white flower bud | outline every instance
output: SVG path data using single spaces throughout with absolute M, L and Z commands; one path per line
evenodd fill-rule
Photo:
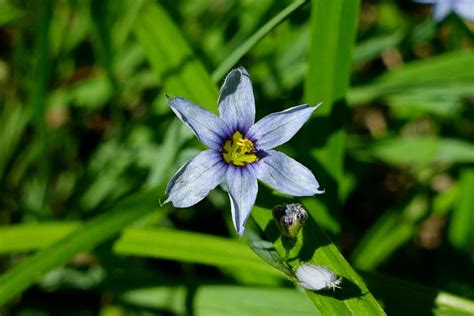
M 296 268 L 295 274 L 298 280 L 298 285 L 306 289 L 318 291 L 319 290 L 329 289 L 335 290 L 335 288 L 341 288 L 340 285 L 342 281 L 342 277 L 337 278 L 336 274 L 326 267 L 307 263 L 302 263 Z

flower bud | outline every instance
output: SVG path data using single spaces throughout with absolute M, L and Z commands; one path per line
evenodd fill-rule
M 278 205 L 274 207 L 272 213 L 274 219 L 276 223 L 283 236 L 290 238 L 295 238 L 299 231 L 306 221 L 308 217 L 307 211 L 301 204 L 297 203 L 292 203 L 290 204 Z
M 298 281 L 298 285 L 306 289 L 318 291 L 318 290 L 331 289 L 334 291 L 337 288 L 341 288 L 340 285 L 342 281 L 342 277 L 337 277 L 335 273 L 328 268 L 323 266 L 306 263 L 301 263 L 297 268 L 295 272 L 296 277 Z

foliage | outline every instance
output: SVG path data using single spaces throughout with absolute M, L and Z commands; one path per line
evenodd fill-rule
M 50 0 L 27 2 L 13 0 L 0 2 L 0 225 L 0 314 L 62 315 L 187 314 L 205 315 L 292 314 L 455 314 L 474 314 L 474 216 L 472 212 L 474 179 L 473 111 L 474 83 L 473 24 L 452 13 L 438 23 L 432 19 L 430 6 L 409 1 L 341 0 L 252 1 Z M 225 73 L 241 64 L 250 72 L 256 97 L 257 118 L 301 103 L 323 104 L 307 125 L 289 143 L 279 148 L 311 169 L 327 193 L 299 200 L 311 215 L 292 246 L 284 243 L 271 216 L 271 209 L 278 204 L 296 201 L 262 186 L 242 240 L 235 235 L 225 191 L 219 188 L 190 209 L 175 209 L 165 204 L 164 186 L 177 168 L 203 148 L 170 112 L 165 95 L 182 96 L 215 112 L 219 86 Z M 316 292 L 298 290 L 287 276 L 305 260 L 328 267 L 343 278 L 342 290 Z

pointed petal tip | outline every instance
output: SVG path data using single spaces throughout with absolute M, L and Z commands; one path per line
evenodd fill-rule
M 242 238 L 245 231 L 245 226 L 242 226 L 237 229 L 236 230 L 236 231 L 240 238 Z
M 179 98 L 180 97 L 173 97 L 171 96 L 167 93 L 166 92 L 165 96 L 167 100 L 171 107 L 171 102 L 174 102 L 175 100 Z
M 317 195 L 315 194 L 321 194 L 325 193 L 325 189 L 320 189 L 320 188 L 319 186 L 316 190 L 317 191 L 313 194 Z
M 311 194 L 308 196 L 314 196 L 319 194 L 323 194 L 325 193 L 325 189 L 318 186 L 319 187 L 315 187 L 315 186 L 310 189 L 311 190 Z
M 244 75 L 248 77 L 250 77 L 249 73 L 248 72 L 245 67 L 241 66 L 240 66 L 236 69 L 238 70 Z
M 313 111 L 317 110 L 317 109 L 323 105 L 323 102 L 319 102 L 319 103 L 313 106 L 312 106 L 307 103 L 300 105 L 298 106 L 301 107 L 305 107 L 312 110 Z
M 171 201 L 169 196 L 165 201 L 162 202 L 160 197 L 159 199 L 159 203 L 160 207 L 162 207 L 166 204 L 170 203 Z

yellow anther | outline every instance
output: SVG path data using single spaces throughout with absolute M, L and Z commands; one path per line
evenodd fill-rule
M 249 153 L 253 151 L 254 147 L 253 143 L 248 139 L 246 138 L 240 138 L 237 142 L 237 147 L 238 145 L 241 149 L 241 152 L 244 153 Z
M 248 163 L 254 162 L 258 159 L 257 154 L 253 153 L 254 149 L 254 144 L 250 139 L 246 138 L 237 130 L 232 136 L 232 138 L 225 141 L 222 152 L 224 160 L 228 163 L 231 163 L 236 166 L 243 166 Z

